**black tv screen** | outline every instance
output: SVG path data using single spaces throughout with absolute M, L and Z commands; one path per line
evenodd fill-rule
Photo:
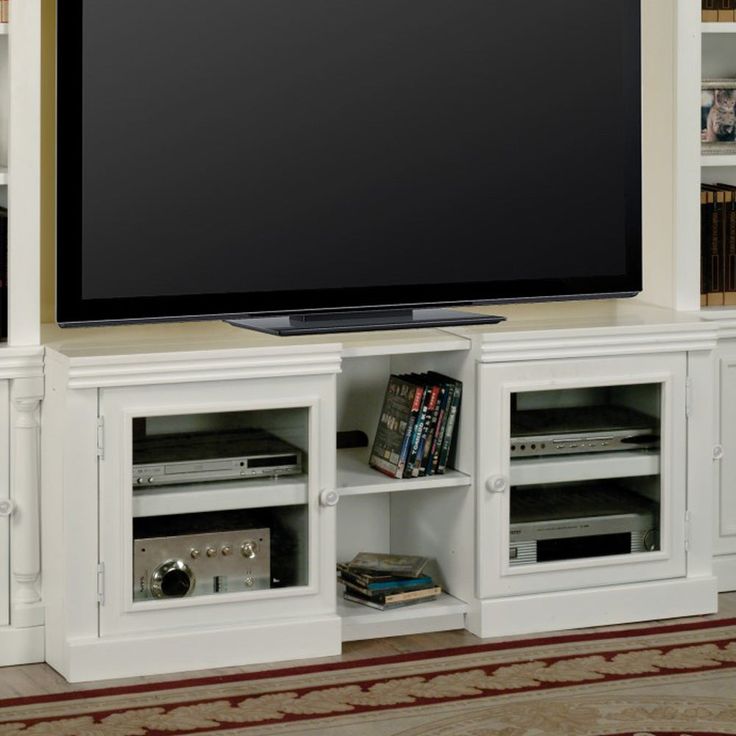
M 586 0 L 162 0 L 81 0 L 58 4 L 57 319 L 62 324 L 437 304 L 632 294 L 641 289 L 641 163 L 640 0 L 594 3 Z

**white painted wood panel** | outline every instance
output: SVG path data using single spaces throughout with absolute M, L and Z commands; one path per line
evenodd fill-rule
M 716 462 L 716 533 L 715 546 L 717 554 L 736 553 L 736 344 L 729 340 L 729 345 L 722 348 L 720 363 L 720 419 L 719 426 L 720 444 L 722 448 L 722 458 Z
M 12 32 L 8 35 L 9 51 L 9 94 L 10 100 L 8 166 L 13 182 L 8 191 L 9 225 L 8 281 L 9 315 L 9 343 L 20 346 L 37 345 L 40 339 L 40 212 L 41 98 L 40 86 L 41 74 L 41 0 L 23 0 L 12 5 Z
M 10 421 L 9 390 L 8 381 L 0 381 L 0 505 L 5 501 L 7 514 L 0 514 L 0 627 L 9 625 L 10 617 L 10 538 L 9 534 L 10 522 L 10 482 L 9 459 L 9 431 Z M 0 665 L 5 664 L 2 652 L 0 649 Z

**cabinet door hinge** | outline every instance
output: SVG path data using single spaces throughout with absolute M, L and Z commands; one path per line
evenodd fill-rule
M 100 605 L 104 605 L 105 601 L 105 588 L 104 583 L 105 567 L 103 562 L 99 562 L 97 566 L 97 600 Z
M 104 459 L 104 417 L 97 417 L 97 455 L 100 459 Z
M 692 514 L 689 510 L 685 512 L 684 519 L 684 546 L 686 553 L 690 548 L 690 533 Z
M 685 383 L 686 397 L 685 396 L 686 402 L 685 409 L 686 413 L 686 417 L 690 418 L 692 409 L 692 378 L 687 377 Z

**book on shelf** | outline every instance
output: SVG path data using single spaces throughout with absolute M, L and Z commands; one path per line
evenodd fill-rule
M 736 306 L 736 186 L 722 183 L 715 185 L 724 190 L 727 196 L 726 205 L 726 219 L 724 227 L 724 241 L 722 251 L 722 263 L 723 273 L 722 282 L 724 293 L 723 303 L 728 306 Z
M 436 585 L 431 576 L 423 573 L 424 568 L 429 560 L 423 557 L 406 555 L 390 555 L 374 553 L 360 553 L 348 563 L 337 563 L 337 579 L 344 587 L 343 598 L 382 610 L 433 600 L 442 592 L 440 586 Z M 367 563 L 378 566 L 374 568 L 364 567 Z
M 725 184 L 701 185 L 701 306 L 713 306 L 736 305 L 736 186 Z
M 372 467 L 394 478 L 407 478 L 444 473 L 453 444 L 461 393 L 462 382 L 435 372 L 420 373 L 392 374 L 389 379 L 369 461 Z
M 9 0 L 0 0 L 0 24 L 7 24 L 9 21 Z
M 360 552 L 349 562 L 345 564 L 346 569 L 352 572 L 361 572 L 370 576 L 377 574 L 402 577 L 415 578 L 419 577 L 428 563 L 430 558 L 413 555 L 406 555 L 379 553 Z
M 735 0 L 716 0 L 717 12 L 717 22 L 734 22 L 734 8 L 736 4 Z
M 382 599 L 363 596 L 353 591 L 346 590 L 343 596 L 344 599 L 381 610 L 388 610 L 415 604 L 422 603 L 437 599 L 442 591 L 439 585 L 425 590 L 408 592 L 394 596 L 387 596 Z
M 734 13 L 736 9 L 736 0 L 701 0 L 701 18 L 702 22 L 734 22 Z

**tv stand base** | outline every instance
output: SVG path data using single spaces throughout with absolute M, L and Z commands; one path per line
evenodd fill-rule
M 505 317 L 467 312 L 446 308 L 422 308 L 415 309 L 374 310 L 291 315 L 225 320 L 229 324 L 239 327 L 282 336 L 382 330 L 388 330 L 482 324 L 493 324 L 503 321 Z

